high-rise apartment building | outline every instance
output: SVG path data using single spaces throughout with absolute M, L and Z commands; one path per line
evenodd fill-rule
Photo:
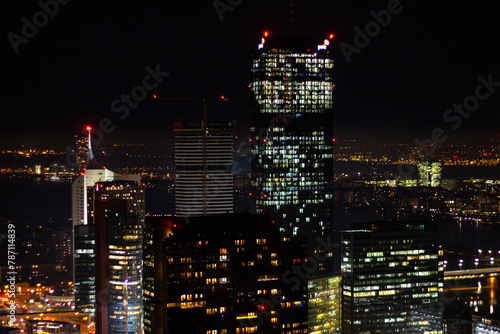
M 233 213 L 233 177 L 232 173 L 233 151 L 233 129 L 232 122 L 191 122 L 175 122 L 174 128 L 175 136 L 175 166 L 176 170 L 175 187 L 175 215 L 183 217 L 229 213 Z
M 438 223 L 423 221 L 385 221 L 381 222 L 352 224 L 352 230 L 344 231 L 342 237 L 342 333 L 429 333 L 437 334 L 443 332 L 443 307 L 441 297 L 443 290 L 443 276 L 442 253 L 438 245 Z
M 305 244 L 303 238 L 293 237 L 286 233 L 278 231 L 270 218 L 262 215 L 238 214 L 196 217 L 172 226 L 172 235 L 165 240 L 164 263 L 164 291 L 167 310 L 164 329 L 165 333 L 298 333 L 307 333 L 307 281 L 293 270 L 304 263 L 306 255 Z
M 293 235 L 305 235 L 309 237 L 309 245 L 310 257 L 314 248 L 315 238 L 326 235 L 331 227 L 333 165 L 333 75 L 333 60 L 329 49 L 330 39 L 322 40 L 320 44 L 312 38 L 301 38 L 296 36 L 279 38 L 265 34 L 253 55 L 251 88 L 252 96 L 252 121 L 251 130 L 252 152 L 252 183 L 254 187 L 256 212 L 270 215 L 281 229 Z M 324 273 L 326 268 L 324 263 L 320 263 L 319 273 Z

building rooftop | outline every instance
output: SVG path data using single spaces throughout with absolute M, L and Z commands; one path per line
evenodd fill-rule
M 253 52 L 258 53 L 265 51 L 274 49 L 283 50 L 292 50 L 296 52 L 313 53 L 318 51 L 317 46 L 323 44 L 325 40 L 330 40 L 329 35 L 319 36 L 311 37 L 313 36 L 295 36 L 297 35 L 289 36 L 276 36 L 269 34 L 265 38 L 266 32 L 263 37 L 264 43 L 259 44 L 255 51 Z M 328 50 L 328 45 L 322 50 Z
M 274 221 L 269 217 L 265 215 L 260 215 L 244 213 L 245 214 L 229 214 L 209 216 L 202 216 L 186 218 L 179 224 L 174 224 L 173 228 L 175 237 L 175 230 L 181 230 L 185 233 L 211 233 L 215 234 L 228 232 L 232 233 L 245 232 L 253 232 L 274 231 L 278 232 L 278 228 L 274 225 Z

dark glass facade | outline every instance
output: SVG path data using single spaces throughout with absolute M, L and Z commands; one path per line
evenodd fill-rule
M 342 232 L 342 333 L 442 333 L 443 307 L 441 297 L 443 290 L 443 276 L 442 255 L 438 245 L 438 223 L 425 221 L 409 222 L 386 221 L 386 222 L 363 223 L 350 225 L 353 230 Z
M 89 313 L 93 314 L 95 311 L 95 257 L 94 248 L 95 242 L 94 229 L 94 225 L 76 225 L 74 228 L 74 266 L 75 280 L 74 284 L 75 290 L 75 304 L 78 311 L 84 313 Z
M 165 309 L 164 278 L 163 264 L 165 259 L 163 255 L 163 242 L 170 234 L 173 225 L 184 221 L 184 218 L 168 216 L 152 217 L 146 217 L 144 232 L 144 276 L 143 280 L 144 288 L 144 329 L 145 333 L 151 333 L 164 334 L 164 321 L 163 323 Z
M 270 218 L 259 215 L 230 215 L 197 217 L 184 224 L 174 224 L 172 234 L 165 242 L 165 263 L 167 314 L 165 326 L 167 333 L 306 333 L 307 307 L 307 282 L 292 272 L 291 268 L 305 261 L 306 253 L 303 240 L 278 231 Z

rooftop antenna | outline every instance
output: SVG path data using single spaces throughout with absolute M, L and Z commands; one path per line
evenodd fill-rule
M 89 163 L 94 157 L 92 150 L 92 146 L 91 141 L 92 141 L 91 134 L 91 130 L 92 130 L 91 126 L 86 126 L 86 130 L 88 131 L 88 159 L 87 163 Z
M 289 6 L 290 8 L 290 17 L 289 28 L 290 36 L 293 36 L 295 32 L 295 9 L 294 0 L 290 0 Z

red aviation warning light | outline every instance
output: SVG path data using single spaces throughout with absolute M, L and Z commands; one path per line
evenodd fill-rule
M 91 126 L 86 126 L 86 130 L 89 131 L 93 130 L 92 129 Z
M 333 39 L 335 35 L 333 33 L 329 35 L 329 39 Z
M 156 99 L 157 97 L 157 95 L 155 94 L 153 94 L 153 98 Z
M 264 37 L 268 37 L 269 34 L 268 31 L 265 31 L 264 33 Z

